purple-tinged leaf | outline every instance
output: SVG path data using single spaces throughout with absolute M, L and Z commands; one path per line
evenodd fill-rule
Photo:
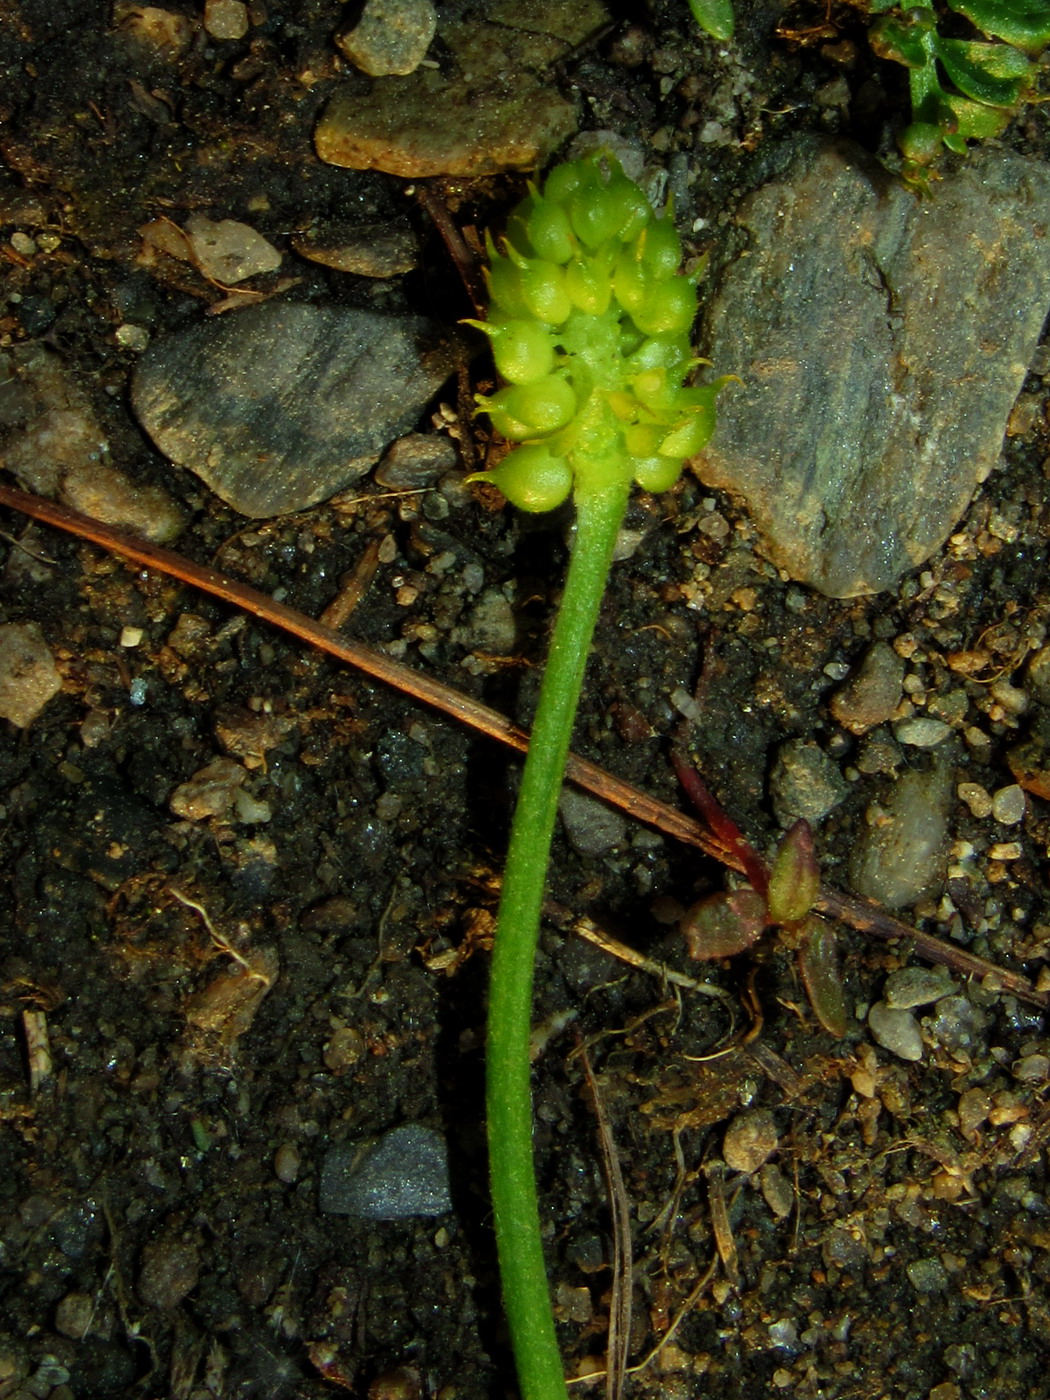
M 719 893 L 702 899 L 687 912 L 681 926 L 688 944 L 690 956 L 701 961 L 734 956 L 752 946 L 768 925 L 765 901 L 751 888 L 742 888 L 730 893 Z
M 822 1027 L 832 1035 L 841 1039 L 846 1033 L 848 1020 L 834 928 L 814 917 L 799 947 L 798 955 L 799 967 L 811 1006 Z
M 671 756 L 676 774 L 690 799 L 697 808 L 714 836 L 728 849 L 739 855 L 746 876 L 753 888 L 760 896 L 764 895 L 768 880 L 768 872 L 764 863 L 748 840 L 715 799 L 695 769 L 682 752 L 674 749 Z
M 770 874 L 767 895 L 770 921 L 781 926 L 800 921 L 808 915 L 819 892 L 820 876 L 812 834 L 807 823 L 800 818 L 789 830 L 778 847 Z

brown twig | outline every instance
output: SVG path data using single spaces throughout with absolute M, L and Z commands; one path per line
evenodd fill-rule
M 497 712 L 447 686 L 348 639 L 299 612 L 222 573 L 46 499 L 0 484 L 0 503 L 147 567 L 153 568 L 230 603 L 448 715 L 520 753 L 528 749 L 528 733 Z M 988 981 L 1026 1002 L 1044 1009 L 1050 1008 L 1050 993 L 1038 990 L 1025 978 L 898 921 L 870 902 L 823 886 L 814 906 L 820 913 L 883 941 L 905 940 L 924 959 L 947 966 L 963 976 Z M 697 849 L 737 872 L 746 873 L 739 852 L 728 847 L 693 818 L 608 773 L 592 762 L 570 753 L 565 774 L 571 782 L 635 818 Z
M 614 1137 L 585 1045 L 579 1047 L 594 1108 L 609 1199 L 613 1241 L 612 1275 L 606 1365 L 606 1400 L 621 1400 L 630 1344 L 633 1291 L 633 1256 L 628 1199 Z

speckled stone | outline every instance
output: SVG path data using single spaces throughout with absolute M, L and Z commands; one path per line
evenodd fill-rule
M 871 1006 L 868 1016 L 868 1025 L 872 1035 L 878 1044 L 899 1058 L 908 1061 L 917 1061 L 923 1058 L 923 1042 L 919 1023 L 909 1010 L 888 1007 L 885 1002 L 880 1001 Z
M 440 22 L 438 31 L 446 60 L 441 69 L 424 66 L 405 77 L 377 77 L 366 93 L 356 84 L 337 89 L 315 130 L 315 146 L 322 161 L 354 169 L 377 169 L 409 179 L 446 175 L 473 177 L 514 169 L 533 169 L 541 165 L 577 130 L 576 110 L 549 77 L 550 66 L 570 47 L 598 28 L 607 14 L 595 0 L 558 4 L 545 0 L 521 0 L 492 22 Z
M 329 1148 L 322 1163 L 319 1202 L 322 1213 L 350 1215 L 373 1220 L 387 1220 L 440 1215 L 452 1209 L 445 1142 L 437 1132 L 420 1124 L 407 1124 L 390 1130 L 372 1144 L 340 1143 Z
M 214 492 L 245 516 L 266 517 L 304 509 L 356 481 L 374 464 L 387 443 L 409 428 L 452 370 L 453 353 L 434 325 L 418 317 L 391 317 L 360 310 L 271 301 L 223 317 L 208 319 L 154 343 L 138 363 L 131 387 L 135 412 L 161 452 L 199 476 Z
M 437 15 L 431 0 L 367 0 L 357 25 L 337 36 L 336 42 L 341 51 L 359 68 L 369 76 L 409 75 L 418 68 L 435 34 Z
M 737 373 L 742 379 L 720 397 L 718 431 L 697 468 L 704 482 L 744 497 L 775 564 L 830 596 L 847 597 L 889 589 L 940 546 L 999 459 L 1007 421 L 1042 331 L 1050 299 L 1050 166 L 990 145 L 975 150 L 921 199 L 856 146 L 812 136 L 770 152 L 771 180 L 743 201 L 736 217 L 740 254 L 719 278 L 705 317 L 709 333 L 705 347 L 718 373 Z
M 38 625 L 29 622 L 0 624 L 0 716 L 20 728 L 28 727 L 48 703 L 61 689 L 62 681 L 49 648 Z
M 954 793 L 954 775 L 950 762 L 938 763 L 928 771 L 912 770 L 903 773 L 889 790 L 885 800 L 868 808 L 867 823 L 849 863 L 849 878 L 854 890 L 894 911 L 908 907 L 925 895 L 932 895 L 942 884 L 945 872 L 948 813 Z

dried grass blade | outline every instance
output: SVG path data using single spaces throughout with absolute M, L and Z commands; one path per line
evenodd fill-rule
M 605 1400 L 620 1400 L 626 1374 L 631 1327 L 633 1283 L 633 1256 L 628 1199 L 613 1135 L 586 1049 L 581 1046 L 581 1055 L 594 1106 L 604 1169 L 609 1195 L 613 1237 L 612 1278 L 606 1366 Z

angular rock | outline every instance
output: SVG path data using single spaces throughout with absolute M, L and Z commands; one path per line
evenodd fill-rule
M 418 241 L 407 219 L 389 223 L 353 225 L 340 221 L 318 222 L 302 233 L 293 235 L 291 241 L 296 252 L 313 262 L 360 276 L 387 278 L 412 270 L 420 262 Z
M 393 438 L 413 426 L 422 408 L 450 374 L 454 359 L 449 345 L 440 348 L 437 328 L 422 318 L 386 316 L 366 311 L 270 301 L 224 317 L 207 320 L 153 344 L 137 365 L 132 384 L 132 403 L 142 424 L 165 456 L 192 471 L 240 514 L 258 518 L 300 510 L 325 499 L 363 475 Z
M 534 0 L 517 6 L 503 23 L 441 22 L 438 32 L 449 59 L 446 71 L 423 66 L 406 77 L 380 77 L 363 93 L 357 84 L 336 90 L 315 131 L 315 146 L 322 161 L 353 169 L 377 169 L 409 179 L 440 175 L 475 176 L 539 166 L 576 130 L 575 107 L 557 91 L 547 69 L 572 45 L 601 25 L 606 13 L 596 0 L 576 0 L 563 6 Z
M 921 199 L 849 143 L 804 138 L 776 177 L 743 200 L 736 217 L 748 248 L 726 271 L 706 311 L 706 348 L 718 373 L 735 372 L 743 379 L 720 399 L 718 432 L 696 469 L 705 483 L 742 495 L 776 565 L 831 596 L 848 597 L 889 589 L 940 546 L 998 460 L 1007 420 L 1039 338 L 1050 300 L 1050 165 L 990 147 L 976 151 Z
M 336 43 L 341 50 L 357 67 L 370 76 L 407 75 L 415 71 L 424 57 L 436 30 L 437 16 L 431 0 L 367 0 L 360 18 L 354 27 L 337 36 Z
M 340 1143 L 329 1148 L 321 1166 L 319 1202 L 321 1213 L 349 1215 L 374 1220 L 435 1216 L 452 1210 L 446 1146 L 439 1133 L 421 1124 L 411 1123 L 390 1130 L 371 1144 Z
M 886 642 L 875 642 L 866 652 L 856 673 L 831 697 L 830 708 L 835 719 L 847 729 L 858 735 L 891 718 L 898 708 L 902 695 L 905 666 L 903 661 Z
M 849 879 L 854 890 L 894 911 L 913 905 L 918 899 L 939 889 L 944 876 L 948 813 L 953 793 L 953 772 L 950 760 L 938 760 L 929 771 L 908 770 L 893 785 L 884 804 L 868 808 L 867 826 L 853 852 L 849 866 Z
M 868 1026 L 877 1043 L 898 1057 L 908 1061 L 917 1061 L 922 1059 L 924 1051 L 922 1036 L 918 1022 L 910 1011 L 891 1007 L 880 1001 L 871 1006 L 868 1016 Z
M 62 680 L 40 628 L 34 622 L 0 624 L 0 716 L 20 728 L 27 728 L 61 688 Z
M 0 377 L 6 388 L 3 418 L 0 422 L 0 449 L 4 463 L 26 489 L 50 497 L 109 524 L 126 527 L 154 541 L 167 543 L 181 532 L 184 517 L 165 490 L 136 481 L 112 463 L 108 443 L 89 396 L 62 357 L 38 344 L 29 344 L 0 355 Z
M 280 252 L 251 226 L 239 221 L 228 219 L 216 221 L 196 213 L 187 220 L 185 228 L 198 268 L 207 277 L 224 285 L 236 284 L 258 274 L 275 271 L 281 264 Z

